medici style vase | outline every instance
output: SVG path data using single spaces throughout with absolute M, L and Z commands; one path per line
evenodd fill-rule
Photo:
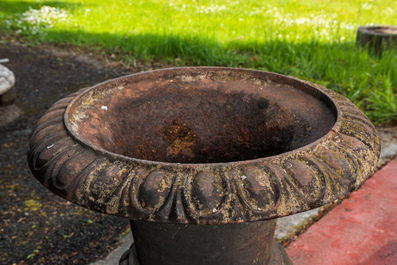
M 277 218 L 309 210 L 342 198 L 361 185 L 375 170 L 380 150 L 379 140 L 374 127 L 365 115 L 346 98 L 321 86 L 294 78 L 267 72 L 242 69 L 207 67 L 191 67 L 158 70 L 126 76 L 83 89 L 55 103 L 39 121 L 33 133 L 28 154 L 29 166 L 35 177 L 48 189 L 67 200 L 98 212 L 129 218 L 135 243 L 121 258 L 120 264 L 161 265 L 213 265 L 292 264 L 283 249 L 273 239 Z

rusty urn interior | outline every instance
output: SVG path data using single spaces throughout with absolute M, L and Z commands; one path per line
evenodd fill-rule
M 277 155 L 300 148 L 317 140 L 330 131 L 337 118 L 336 108 L 330 100 L 315 91 L 309 86 L 301 82 L 270 73 L 265 79 L 255 76 L 255 72 L 221 70 L 209 72 L 204 70 L 194 71 L 179 70 L 148 73 L 99 85 L 82 95 L 71 104 L 66 123 L 75 136 L 95 148 L 116 154 L 136 159 L 175 163 L 220 163 L 251 160 Z

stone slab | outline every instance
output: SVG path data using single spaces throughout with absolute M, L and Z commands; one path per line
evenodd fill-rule
M 381 141 L 381 151 L 380 158 L 378 164 L 379 168 L 381 166 L 396 156 L 397 152 L 397 127 L 389 127 L 387 128 L 377 128 Z
M 91 265 L 118 265 L 119 263 L 120 258 L 124 253 L 125 251 L 129 249 L 133 241 L 132 233 L 130 232 L 125 235 L 121 237 L 119 244 L 120 244 L 118 248 L 117 248 L 106 257 L 106 259 L 97 261 L 98 262 L 91 263 Z
M 277 227 L 275 233 L 275 237 L 277 241 L 281 241 L 284 239 L 289 238 L 300 232 L 302 228 L 306 226 L 311 220 L 316 218 L 319 212 L 320 207 L 309 211 L 293 215 L 280 218 L 277 221 Z

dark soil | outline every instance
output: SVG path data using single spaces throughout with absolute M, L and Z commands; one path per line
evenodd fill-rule
M 11 62 L 3 64 L 15 73 L 16 79 L 17 100 L 15 104 L 23 111 L 23 115 L 15 122 L 0 130 L 0 262 L 5 265 L 18 264 L 86 264 L 105 257 L 117 244 L 119 236 L 128 228 L 128 220 L 121 218 L 96 213 L 73 204 L 56 196 L 46 189 L 33 177 L 27 165 L 26 154 L 31 133 L 35 124 L 43 114 L 54 102 L 79 89 L 108 79 L 127 74 L 121 67 L 110 67 L 89 57 L 67 52 L 55 52 L 48 48 L 33 48 L 18 44 L 5 44 L 0 41 L 0 58 L 8 58 Z

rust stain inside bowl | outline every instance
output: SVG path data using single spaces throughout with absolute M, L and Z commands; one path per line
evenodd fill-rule
M 65 122 L 68 128 L 76 138 L 98 149 L 132 158 L 155 161 L 178 163 L 212 163 L 242 161 L 276 155 L 299 148 L 319 139 L 331 130 L 337 118 L 335 107 L 327 97 L 319 93 L 309 85 L 294 79 L 278 75 L 257 75 L 243 71 L 219 70 L 195 72 L 178 69 L 166 71 L 135 75 L 110 81 L 96 86 L 78 96 L 68 108 Z

